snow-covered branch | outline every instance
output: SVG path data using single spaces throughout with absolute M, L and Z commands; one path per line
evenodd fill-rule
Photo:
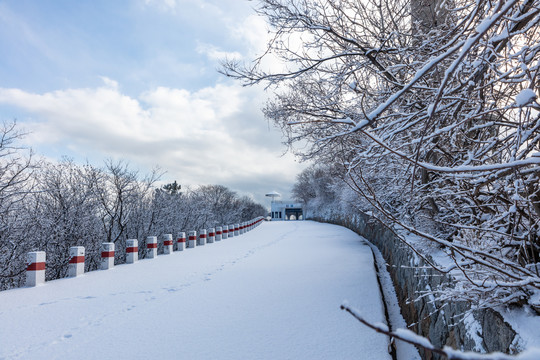
M 371 323 L 362 316 L 358 310 L 345 303 L 340 308 L 350 314 L 361 323 L 380 333 L 384 334 L 399 341 L 405 342 L 441 355 L 450 360 L 534 360 L 540 358 L 540 349 L 536 348 L 530 348 L 519 354 L 514 356 L 500 353 L 484 354 L 480 354 L 472 352 L 465 352 L 453 349 L 447 346 L 441 349 L 436 347 L 427 339 L 407 329 L 397 329 L 391 332 L 386 325 Z
M 537 85 L 540 68 L 540 0 L 509 1 L 465 0 L 441 1 L 405 0 L 392 1 L 314 0 L 259 0 L 257 11 L 268 20 L 273 36 L 264 54 L 246 68 L 236 64 L 225 65 L 223 72 L 249 83 L 262 82 L 276 90 L 263 111 L 283 131 L 291 149 L 303 159 L 314 161 L 319 165 L 307 172 L 296 189 L 299 196 L 323 209 L 343 202 L 356 203 L 357 208 L 372 212 L 389 224 L 424 240 L 445 252 L 453 265 L 433 267 L 459 275 L 459 287 L 452 294 L 490 306 L 526 299 L 540 286 L 540 120 Z M 278 59 L 285 66 L 274 72 L 263 67 L 265 58 Z M 336 184 L 334 190 L 315 185 L 321 178 Z M 330 180 L 320 173 L 338 174 Z M 418 245 L 404 241 L 413 249 Z M 420 256 L 429 257 L 415 249 Z

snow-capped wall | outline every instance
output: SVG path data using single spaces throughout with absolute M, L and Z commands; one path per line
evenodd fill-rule
M 433 296 L 426 295 L 426 291 L 437 288 L 442 282 L 452 282 L 451 278 L 434 271 L 408 247 L 401 242 L 392 231 L 378 220 L 364 213 L 359 213 L 349 216 L 337 216 L 327 219 L 313 219 L 319 221 L 328 222 L 344 226 L 354 231 L 372 242 L 381 252 L 387 263 L 387 268 L 392 277 L 403 315 L 410 329 L 423 336 L 427 337 L 435 346 L 442 347 L 446 345 L 456 349 L 484 352 L 497 352 L 512 353 L 516 352 L 516 333 L 498 312 L 489 309 L 473 311 L 473 316 L 462 317 L 471 308 L 470 304 L 463 302 L 448 302 L 444 304 L 434 300 Z M 440 357 L 427 351 L 421 354 L 426 359 L 436 359 Z

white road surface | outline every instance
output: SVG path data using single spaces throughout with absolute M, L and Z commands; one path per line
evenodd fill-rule
M 373 322 L 385 322 L 383 309 L 370 249 L 359 236 L 342 227 L 308 221 L 286 222 L 265 222 L 251 232 L 216 243 L 116 267 L 112 270 L 91 272 L 77 278 L 56 280 L 34 288 L 24 288 L 0 292 L 0 359 L 311 359 L 389 359 L 387 338 L 368 329 L 339 308 L 345 299 Z

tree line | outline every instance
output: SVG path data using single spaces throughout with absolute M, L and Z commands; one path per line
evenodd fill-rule
M 185 189 L 175 182 L 161 186 L 157 185 L 162 175 L 158 170 L 143 175 L 131 168 L 127 162 L 107 160 L 102 168 L 88 164 L 80 165 L 69 159 L 59 161 L 35 160 L 31 151 L 18 146 L 18 140 L 24 135 L 17 130 L 15 123 L 4 123 L 0 131 L 0 290 L 23 286 L 25 281 L 26 257 L 29 251 L 47 251 L 46 279 L 51 280 L 66 277 L 69 259 L 69 246 L 84 246 L 86 250 L 85 272 L 99 269 L 101 254 L 100 245 L 104 242 L 112 242 L 116 245 L 115 262 L 120 264 L 125 262 L 125 241 L 132 238 L 139 240 L 139 257 L 144 258 L 145 240 L 147 236 L 158 236 L 171 233 L 175 236 L 181 231 L 196 230 L 245 221 L 257 216 L 265 216 L 268 210 L 248 197 L 238 195 L 227 187 L 219 185 L 208 185 Z

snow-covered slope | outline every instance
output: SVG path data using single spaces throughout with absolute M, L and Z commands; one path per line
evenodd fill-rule
M 377 359 L 389 359 L 387 338 L 368 329 L 339 308 L 345 298 L 374 322 L 385 322 L 371 251 L 356 234 L 342 227 L 305 221 L 264 223 L 256 229 L 241 236 L 129 265 L 116 266 L 113 270 L 92 272 L 78 278 L 56 280 L 35 288 L 24 288 L 0 292 L 0 359 L 149 359 Z

